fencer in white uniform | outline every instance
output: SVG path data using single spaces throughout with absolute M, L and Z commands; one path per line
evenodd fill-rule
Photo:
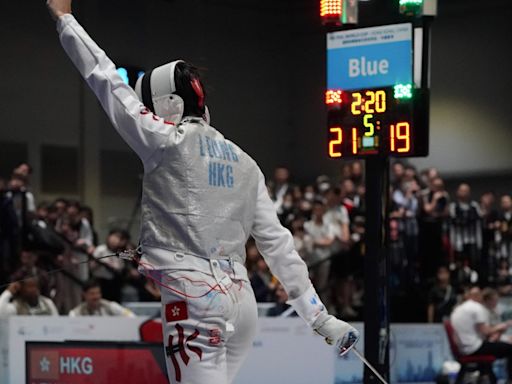
M 162 293 L 162 318 L 167 368 L 170 382 L 189 384 L 220 384 L 231 383 L 249 351 L 256 331 L 257 307 L 245 267 L 245 242 L 252 235 L 270 268 L 285 288 L 296 311 L 315 331 L 342 351 L 348 351 L 360 336 L 352 326 L 328 314 L 309 280 L 307 267 L 295 250 L 290 232 L 281 226 L 266 188 L 263 174 L 254 160 L 210 125 L 201 82 L 193 67 L 179 60 L 154 69 L 139 79 L 135 91 L 123 82 L 112 62 L 90 37 L 71 14 L 71 0 L 49 0 L 48 5 L 57 22 L 57 28 L 62 46 L 95 94 L 118 132 L 142 160 L 144 167 L 141 238 L 143 254 L 141 265 L 145 273 L 159 282 Z

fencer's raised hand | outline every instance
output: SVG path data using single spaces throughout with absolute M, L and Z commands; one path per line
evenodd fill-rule
M 326 313 L 322 313 L 313 324 L 312 327 L 316 333 L 324 337 L 326 342 L 331 345 L 335 345 L 339 352 L 340 357 L 348 352 L 349 352 L 358 341 L 360 337 L 360 333 L 353 326 Z
M 51 15 L 54 20 L 56 20 L 61 16 L 65 14 L 69 14 L 72 12 L 71 3 L 72 5 L 72 0 L 47 0 L 47 6 Z

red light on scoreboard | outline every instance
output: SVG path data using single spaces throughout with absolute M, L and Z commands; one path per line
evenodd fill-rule
M 320 15 L 322 19 L 322 24 L 330 24 L 341 25 L 342 6 L 343 0 L 320 0 Z
M 327 90 L 325 95 L 326 97 L 325 101 L 326 105 L 338 105 L 342 103 L 342 93 L 344 93 L 340 90 Z

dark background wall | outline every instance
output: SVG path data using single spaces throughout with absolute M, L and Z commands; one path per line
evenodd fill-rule
M 325 78 L 325 34 L 319 25 L 318 0 L 107 0 L 75 0 L 76 17 L 96 41 L 116 63 L 150 68 L 176 58 L 182 58 L 204 68 L 213 125 L 244 148 L 258 161 L 267 177 L 278 163 L 288 165 L 298 181 L 309 180 L 320 174 L 337 174 L 341 164 L 326 158 L 325 111 L 323 101 Z M 35 167 L 32 187 L 39 201 L 63 194 L 81 198 L 95 209 L 99 228 L 103 232 L 110 225 L 128 222 L 138 194 L 140 163 L 113 130 L 90 91 L 86 88 L 59 45 L 55 29 L 41 0 L 25 0 L 16 2 L 3 2 L 0 17 L 1 74 L 0 113 L 0 176 L 7 176 L 13 162 L 27 158 Z M 489 176 L 498 187 L 511 184 L 512 164 L 509 148 L 512 144 L 510 125 L 511 112 L 509 95 L 512 77 L 509 69 L 512 9 L 511 1 L 441 0 L 432 35 L 432 100 L 431 157 L 414 161 L 419 167 L 436 166 L 454 180 Z M 362 4 L 367 15 L 380 15 L 394 7 L 394 2 L 372 1 Z

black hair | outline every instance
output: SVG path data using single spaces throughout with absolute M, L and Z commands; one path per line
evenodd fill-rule
M 98 281 L 94 279 L 91 279 L 89 280 L 83 284 L 82 289 L 82 290 L 84 293 L 88 291 L 93 288 L 101 288 L 101 286 Z
M 184 62 L 179 62 L 175 68 L 175 76 L 176 94 L 180 96 L 184 101 L 184 117 L 189 116 L 202 117 L 205 113 L 204 99 L 206 98 L 206 92 L 202 83 L 199 69 L 191 64 Z M 199 97 L 190 83 L 195 79 L 199 80 L 204 96 L 203 105 L 200 105 Z

